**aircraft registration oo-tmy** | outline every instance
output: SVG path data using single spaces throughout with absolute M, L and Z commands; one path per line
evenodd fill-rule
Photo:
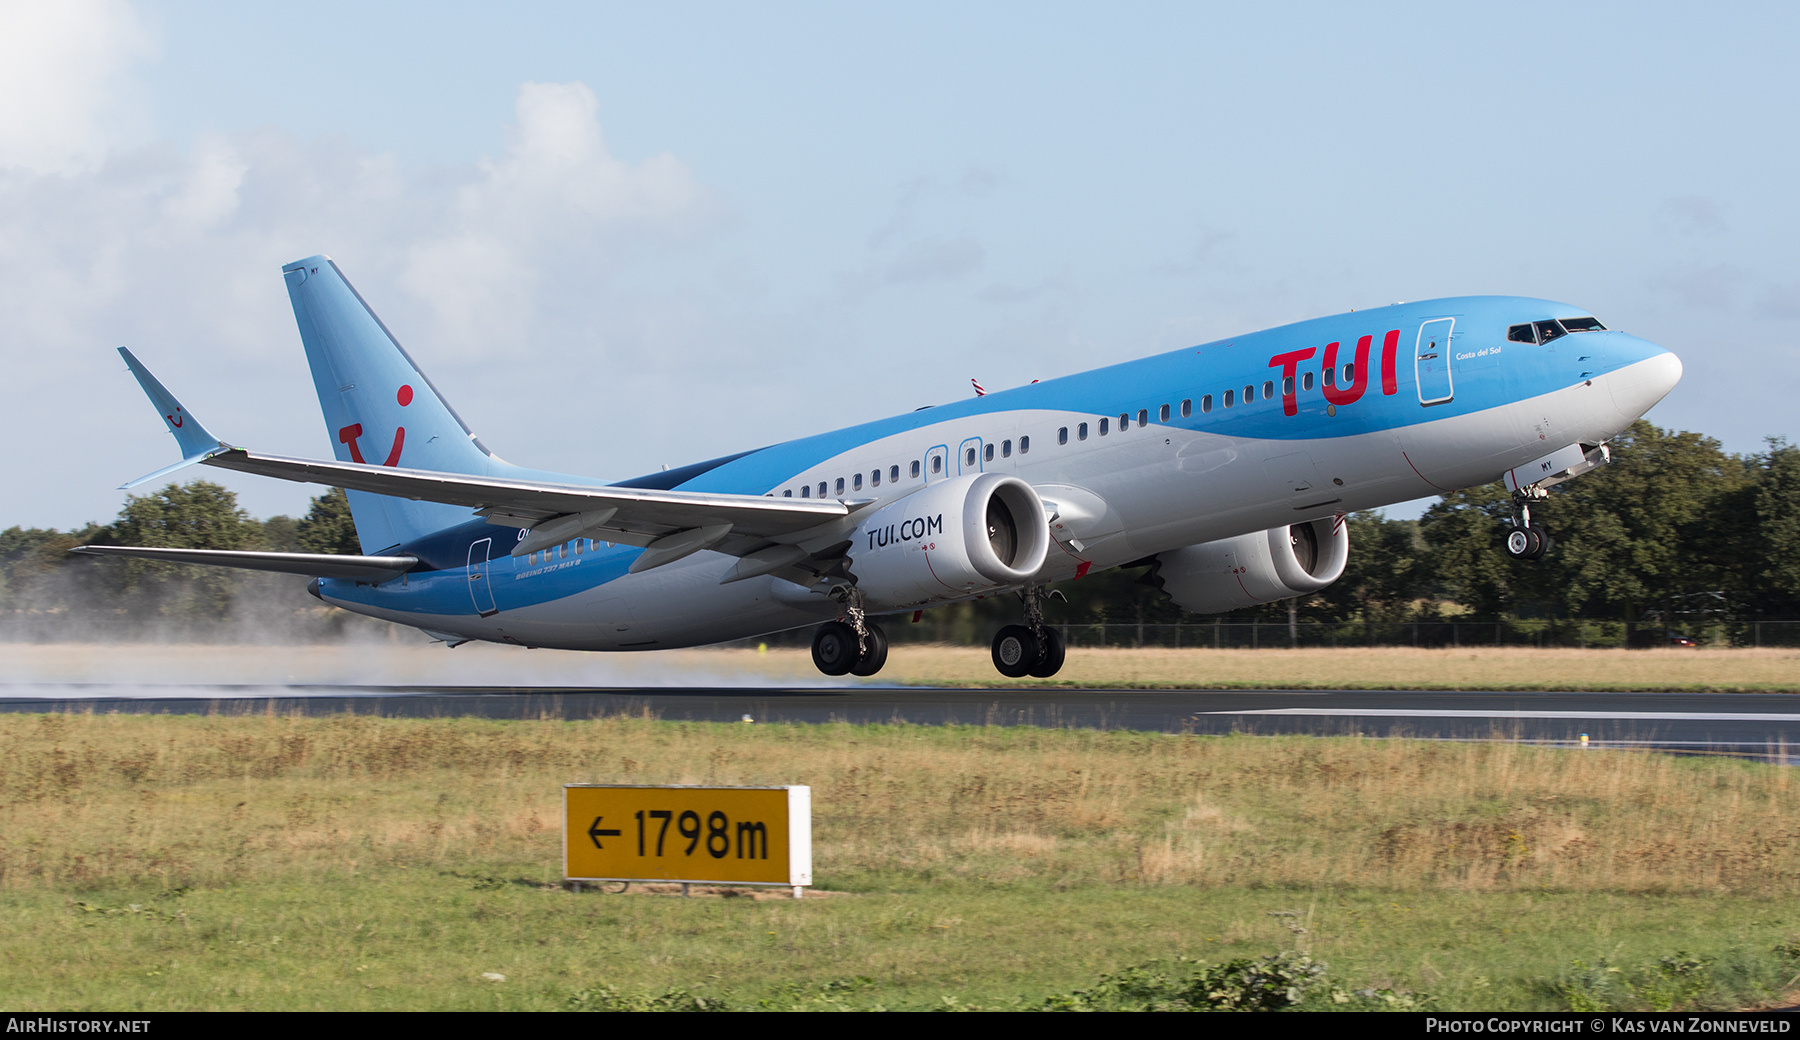
M 1675 387 L 1683 368 L 1674 354 L 1561 303 L 1518 297 L 1461 297 L 1402 304 L 1312 320 L 963 400 L 616 483 L 522 468 L 496 458 L 470 430 L 330 259 L 319 255 L 282 268 L 336 461 L 259 454 L 217 439 L 125 348 L 119 350 L 181 447 L 182 461 L 125 485 L 132 488 L 194 464 L 345 488 L 364 556 L 84 545 L 75 551 L 311 575 L 312 595 L 348 610 L 415 627 L 452 645 L 475 640 L 603 652 L 689 647 L 814 625 L 813 660 L 824 674 L 874 675 L 889 647 L 877 617 L 978 597 L 1017 594 L 1021 616 L 994 637 L 993 663 L 1005 675 L 1051 676 L 1063 665 L 1064 643 L 1042 615 L 1047 586 L 1101 569 L 1149 563 L 1153 582 L 1189 612 L 1221 612 L 1319 591 L 1341 576 L 1350 550 L 1345 514 L 1503 479 L 1515 496 L 1507 552 L 1535 560 L 1552 544 L 1529 510 L 1549 487 L 1606 463 L 1607 443 Z

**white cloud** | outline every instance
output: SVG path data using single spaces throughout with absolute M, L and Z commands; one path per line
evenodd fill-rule
M 15 167 L 41 173 L 68 173 L 92 169 L 122 137 L 133 133 L 141 115 L 127 86 L 132 67 L 156 51 L 152 37 L 123 0 L 0 0 L 0 168 Z
M 401 289 L 409 300 L 385 293 L 388 307 L 412 311 L 445 335 L 445 348 L 470 349 L 499 335 L 510 349 L 543 350 L 544 324 L 597 303 L 620 253 L 691 241 L 713 223 L 720 209 L 682 161 L 664 153 L 635 163 L 609 155 L 603 143 L 593 95 L 583 84 L 527 84 L 519 89 L 518 121 L 503 155 L 454 170 L 408 175 L 393 156 L 362 153 L 340 138 L 303 141 L 275 128 L 200 142 L 186 155 L 165 144 L 115 152 L 94 170 L 74 173 L 0 169 L 0 319 L 9 330 L 62 346 L 178 319 L 192 340 L 210 340 L 232 326 L 237 304 L 260 309 L 280 294 L 278 264 L 323 250 L 338 257 L 354 280 Z M 544 296 L 574 277 L 588 290 L 576 299 Z
M 450 203 L 408 247 L 398 282 L 432 306 L 434 339 L 443 349 L 471 355 L 498 347 L 528 351 L 556 330 L 538 327 L 545 295 L 558 296 L 558 310 L 566 309 L 566 291 L 593 298 L 597 285 L 617 264 L 622 249 L 641 249 L 648 240 L 683 240 L 710 226 L 721 209 L 682 161 L 664 152 L 634 164 L 611 155 L 604 142 L 595 95 L 583 84 L 525 83 L 520 87 L 504 154 L 480 160 Z
M 571 216 L 603 221 L 683 222 L 705 207 L 706 195 L 682 162 L 665 152 L 634 166 L 607 153 L 598 116 L 598 102 L 589 88 L 582 83 L 546 84 L 526 82 L 520 88 L 505 156 L 480 163 L 484 178 L 464 190 L 463 204 L 472 220 L 503 218 L 506 226 L 516 228 L 551 220 L 564 227 Z
M 33 160 L 0 168 L 0 354 L 8 361 L 14 428 L 65 431 L 79 457 L 107 460 L 106 473 L 72 473 L 54 458 L 15 455 L 0 465 L 6 485 L 73 491 L 73 501 L 104 501 L 111 484 L 169 459 L 110 348 L 130 344 L 224 437 L 267 428 L 276 387 L 294 424 L 276 439 L 301 452 L 321 438 L 310 392 L 292 386 L 304 368 L 278 267 L 319 251 L 332 254 L 429 371 L 454 373 L 458 366 L 544 372 L 547 359 L 596 358 L 610 338 L 631 342 L 641 329 L 677 329 L 678 349 L 720 338 L 702 322 L 658 318 L 658 309 L 682 312 L 688 305 L 665 290 L 621 298 L 610 286 L 616 272 L 672 250 L 678 257 L 721 225 L 722 207 L 682 161 L 667 153 L 632 162 L 607 151 L 592 91 L 582 84 L 526 84 L 519 89 L 515 122 L 502 154 L 448 170 L 406 171 L 393 155 L 367 153 L 340 137 L 305 140 L 275 128 L 201 140 L 185 151 L 166 143 L 122 147 L 100 133 L 13 149 Z M 47 516 L 40 497 L 31 514 L 0 518 L 0 525 L 110 517 L 117 505 Z M 528 380 L 483 381 L 488 406 L 511 412 Z
M 178 189 L 162 200 L 161 209 L 168 231 L 173 234 L 191 237 L 207 232 L 231 216 L 237 210 L 240 200 L 239 191 L 250 168 L 236 148 L 226 141 L 216 139 L 203 142 L 197 149 Z

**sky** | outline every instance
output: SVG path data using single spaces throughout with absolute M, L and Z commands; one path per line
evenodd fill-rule
M 972 376 L 991 390 L 1353 308 L 1458 294 L 1519 294 L 1565 301 L 1679 353 L 1687 375 L 1649 419 L 1755 453 L 1773 436 L 1800 440 L 1800 255 L 1797 6 L 1776 4 L 905 4 L 239 4 L 0 0 L 0 352 L 20 440 L 0 461 L 0 528 L 109 522 L 126 499 L 117 486 L 179 456 L 113 349 L 127 344 L 217 436 L 261 451 L 329 458 L 330 448 L 278 269 L 313 253 L 330 254 L 486 444 L 510 462 L 615 480 L 969 395 Z M 303 513 L 316 488 L 206 470 L 256 516 Z

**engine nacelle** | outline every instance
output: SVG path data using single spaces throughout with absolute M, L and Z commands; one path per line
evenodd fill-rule
M 1026 583 L 1043 567 L 1050 544 L 1047 513 L 1040 498 L 1028 483 L 1014 476 L 989 473 L 953 478 L 928 487 L 873 512 L 855 531 L 849 554 L 851 576 L 875 606 L 901 608 L 963 598 L 989 590 Z
M 1184 609 L 1194 613 L 1219 613 L 1320 591 L 1338 579 L 1346 567 L 1349 545 L 1347 526 L 1343 517 L 1338 516 L 1180 548 L 1157 556 L 1151 572 L 1152 581 Z

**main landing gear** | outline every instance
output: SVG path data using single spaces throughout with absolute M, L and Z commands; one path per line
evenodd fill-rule
M 1529 502 L 1534 497 L 1546 497 L 1545 490 L 1531 486 L 1515 494 L 1515 513 L 1513 529 L 1506 535 L 1505 546 L 1508 555 L 1515 559 L 1534 561 L 1542 558 L 1554 545 L 1553 539 L 1544 528 L 1532 526 Z
M 823 674 L 835 676 L 849 674 L 872 676 L 884 666 L 888 651 L 887 637 L 879 626 L 867 620 L 861 605 L 860 594 L 847 601 L 846 620 L 836 620 L 824 623 L 816 630 L 812 645 L 812 654 L 815 665 Z
M 824 674 L 834 676 L 846 675 L 873 676 L 885 665 L 889 643 L 883 629 L 867 619 L 859 591 L 849 590 L 838 596 L 845 603 L 845 618 L 820 624 L 811 643 L 814 665 Z M 1043 591 L 1039 588 L 1029 588 L 1020 593 L 1025 607 L 1025 624 L 1003 626 L 992 644 L 992 659 L 999 673 L 1014 678 L 1029 676 L 1044 678 L 1054 676 L 1063 666 L 1066 654 L 1062 635 L 1045 623 L 1042 610 Z M 1063 598 L 1058 591 L 1049 595 Z
M 1002 675 L 1013 678 L 1029 676 L 1047 678 L 1056 674 L 1064 664 L 1066 648 L 1060 633 L 1044 623 L 1041 601 L 1043 597 L 1040 588 L 1029 588 L 1020 594 L 1025 604 L 1025 624 L 1003 626 L 993 641 L 991 653 L 994 665 Z

